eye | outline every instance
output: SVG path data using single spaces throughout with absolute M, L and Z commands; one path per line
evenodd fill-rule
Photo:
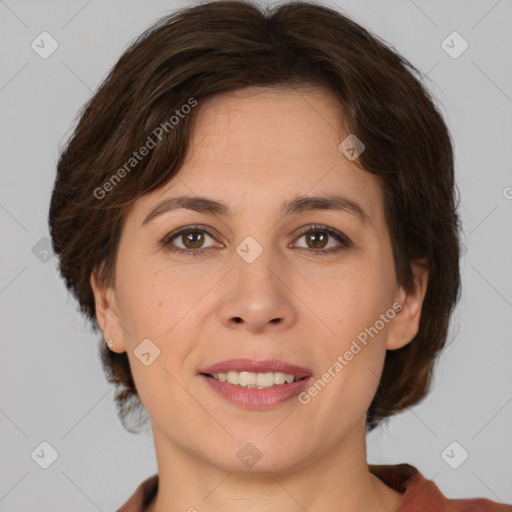
M 307 226 L 300 231 L 297 240 L 305 237 L 306 243 L 306 247 L 298 247 L 299 249 L 304 250 L 311 254 L 318 255 L 332 254 L 352 246 L 351 241 L 343 234 L 331 228 L 320 225 L 315 225 L 311 226 Z M 204 246 L 205 242 L 208 237 L 214 241 L 214 238 L 204 226 L 185 226 L 165 236 L 160 245 L 170 252 L 192 256 L 204 254 L 206 250 L 216 245 Z M 329 247 L 330 238 L 335 240 L 339 243 Z M 217 247 L 222 247 L 222 244 L 217 244 Z
M 205 248 L 203 246 L 206 238 L 210 238 L 214 240 L 212 235 L 205 229 L 199 226 L 186 226 L 170 234 L 165 236 L 161 243 L 166 249 L 172 252 L 190 255 L 196 255 L 205 252 Z M 182 244 L 181 246 L 177 246 L 174 244 Z
M 350 247 L 352 246 L 351 241 L 343 234 L 331 228 L 320 225 L 314 225 L 302 229 L 297 240 L 305 237 L 306 243 L 305 249 L 314 254 L 331 254 Z M 339 242 L 338 246 L 335 243 L 333 248 L 326 249 L 330 241 L 329 238 L 333 238 Z

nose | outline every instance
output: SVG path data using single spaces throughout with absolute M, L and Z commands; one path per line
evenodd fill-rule
M 271 330 L 284 330 L 290 328 L 297 320 L 297 312 L 294 301 L 294 296 L 285 272 L 277 263 L 268 250 L 263 252 L 254 262 L 248 263 L 237 256 L 234 263 L 235 267 L 228 275 L 222 285 L 221 301 L 218 311 L 221 321 L 226 328 L 244 330 L 251 333 L 259 333 Z

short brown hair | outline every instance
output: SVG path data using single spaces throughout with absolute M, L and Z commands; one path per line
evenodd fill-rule
M 176 176 L 184 160 L 198 109 L 191 109 L 130 172 L 130 176 L 112 184 L 111 178 L 154 133 L 173 114 L 192 99 L 200 105 L 212 95 L 253 86 L 271 87 L 320 86 L 331 90 L 338 98 L 348 129 L 366 145 L 356 164 L 379 177 L 384 195 L 386 219 L 389 227 L 398 282 L 409 292 L 414 288 L 411 261 L 425 257 L 429 271 L 428 286 L 422 309 L 419 331 L 414 340 L 400 349 L 387 352 L 381 381 L 367 414 L 367 430 L 373 429 L 379 421 L 420 401 L 428 392 L 436 356 L 445 344 L 450 317 L 459 295 L 459 224 L 456 208 L 452 140 L 442 117 L 421 81 L 424 77 L 412 64 L 376 36 L 336 10 L 310 2 L 291 2 L 269 9 L 244 1 L 220 0 L 184 8 L 158 21 L 131 44 L 84 108 L 75 129 L 59 159 L 49 213 L 50 231 L 54 250 L 60 261 L 59 271 L 94 328 L 98 330 L 90 274 L 98 268 L 100 282 L 112 284 L 122 223 L 131 204 L 138 198 L 162 186 Z M 116 385 L 116 401 L 123 426 L 133 411 L 142 410 L 126 353 L 111 353 L 102 342 L 101 359 L 108 381 Z M 98 199 L 98 190 L 110 180 L 109 193 Z

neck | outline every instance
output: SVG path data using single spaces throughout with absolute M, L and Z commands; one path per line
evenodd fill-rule
M 300 509 L 315 512 L 335 509 L 340 512 L 368 511 L 391 512 L 397 509 L 403 495 L 386 486 L 383 482 L 370 473 L 366 459 L 365 426 L 358 428 L 340 445 L 319 456 L 312 457 L 284 470 L 255 470 L 257 466 L 243 473 L 220 468 L 177 446 L 157 428 L 153 426 L 159 473 L 158 493 L 147 508 L 148 512 L 160 512 L 172 510 L 211 512 L 242 509 L 248 512 L 268 512 L 278 510 L 282 512 L 295 512 Z

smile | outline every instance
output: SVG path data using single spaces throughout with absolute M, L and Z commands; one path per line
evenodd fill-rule
M 238 358 L 221 361 L 199 370 L 199 375 L 216 395 L 236 406 L 248 409 L 267 409 L 276 407 L 297 397 L 307 386 L 312 379 L 312 370 L 277 359 L 272 359 L 257 361 L 247 358 Z
M 226 382 L 233 385 L 241 387 L 250 388 L 261 389 L 290 384 L 296 380 L 299 380 L 294 375 L 281 372 L 274 372 L 258 373 L 243 371 L 231 371 L 227 372 L 222 372 L 214 374 L 206 374 L 221 382 Z

